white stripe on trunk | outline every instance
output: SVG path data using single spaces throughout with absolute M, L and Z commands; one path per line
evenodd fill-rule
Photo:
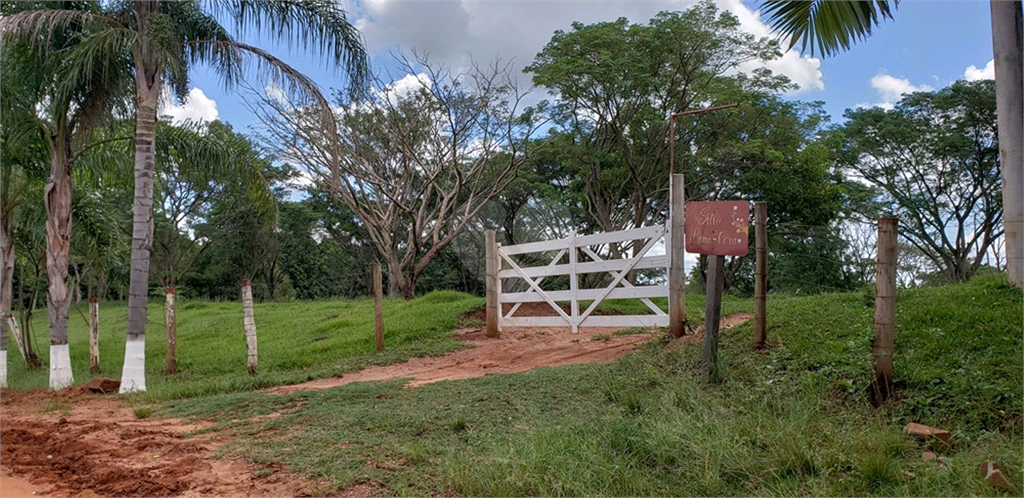
M 146 391 L 145 374 L 145 339 L 137 339 L 133 340 L 129 338 L 126 343 L 125 348 L 125 356 L 121 382 L 119 392 L 124 393 L 140 391 Z
M 59 390 L 71 385 L 74 383 L 72 371 L 68 344 L 63 344 L 59 345 L 50 345 L 50 381 L 49 385 L 51 390 Z
M 2 350 L 0 353 L 0 387 L 8 387 L 7 372 L 7 350 Z

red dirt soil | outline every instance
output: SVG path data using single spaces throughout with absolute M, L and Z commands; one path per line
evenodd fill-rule
M 81 387 L 72 387 L 56 392 L 0 389 L 0 498 L 31 496 L 182 496 L 305 496 L 322 494 L 329 489 L 324 482 L 306 479 L 280 468 L 257 465 L 240 458 L 215 456 L 215 452 L 226 440 L 220 435 L 203 434 L 185 439 L 184 434 L 205 426 L 176 419 L 136 418 L 134 410 L 116 395 L 89 394 Z M 614 328 L 585 328 L 575 335 L 566 328 L 512 328 L 503 330 L 500 338 L 487 338 L 481 329 L 461 329 L 455 336 L 473 346 L 441 357 L 414 358 L 401 364 L 369 368 L 343 376 L 270 389 L 274 392 L 329 388 L 355 382 L 412 378 L 407 386 L 500 373 L 524 372 L 543 366 L 612 361 L 656 336 L 653 332 L 614 336 Z M 341 491 L 340 496 L 361 496 L 382 494 L 378 483 L 365 483 Z M 724 317 L 723 329 L 747 320 L 749 314 Z M 697 337 L 687 336 L 685 343 Z

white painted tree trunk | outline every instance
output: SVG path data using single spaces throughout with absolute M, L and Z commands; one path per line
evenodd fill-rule
M 1024 287 L 1024 54 L 1024 22 L 1021 1 L 1002 1 L 992 0 L 990 4 L 993 39 L 1000 159 L 1003 186 L 1002 190 L 1004 211 L 1006 265 L 1009 281 L 1018 287 Z
M 74 383 L 68 344 L 51 344 L 50 349 L 50 381 L 49 386 L 51 390 L 58 390 L 69 386 Z
M 251 288 L 251 282 L 248 278 L 242 281 L 241 294 L 243 309 L 243 321 L 245 333 L 247 350 L 247 361 L 248 373 L 254 376 L 258 374 L 257 339 L 257 331 L 254 319 L 252 291 Z
M 126 342 L 125 349 L 124 365 L 122 372 L 121 384 L 119 390 L 120 393 L 126 393 L 146 390 L 145 375 L 145 337 L 133 338 L 129 336 Z
M 90 367 L 90 372 L 94 373 L 99 373 L 100 369 L 99 358 L 99 310 L 97 297 L 89 297 L 89 345 Z
M 4 347 L 4 349 L 0 349 L 0 387 L 8 387 L 7 364 L 7 351 Z

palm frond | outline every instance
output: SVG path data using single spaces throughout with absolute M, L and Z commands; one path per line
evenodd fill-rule
M 290 47 L 297 47 L 314 55 L 326 56 L 344 69 L 349 79 L 349 85 L 358 91 L 364 88 L 369 78 L 369 65 L 361 34 L 347 19 L 345 13 L 334 0 L 286 0 L 282 1 L 250 0 L 234 0 L 215 4 L 220 13 L 234 18 L 236 31 L 240 35 L 252 30 L 263 35 L 284 38 Z
M 762 4 L 769 24 L 776 33 L 790 37 L 788 49 L 801 42 L 801 52 L 807 52 L 809 46 L 811 55 L 815 55 L 815 47 L 822 56 L 831 56 L 849 49 L 854 42 L 863 40 L 871 34 L 873 28 L 885 20 L 893 18 L 893 12 L 898 8 L 899 0 L 843 1 L 820 0 L 806 1 L 782 0 L 764 0 Z
M 34 44 L 44 48 L 52 46 L 53 36 L 67 28 L 94 25 L 120 29 L 125 28 L 109 17 L 83 10 L 52 9 L 54 10 L 35 10 L 20 12 L 0 18 L 0 35 L 6 40 L 17 38 L 29 40 Z

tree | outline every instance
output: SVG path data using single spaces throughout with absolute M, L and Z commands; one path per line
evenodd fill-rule
M 516 85 L 505 65 L 475 66 L 464 74 L 453 74 L 449 68 L 434 64 L 420 55 L 411 60 L 402 56 L 400 61 L 413 90 L 404 91 L 379 77 L 364 99 L 341 99 L 338 106 L 341 144 L 336 150 L 321 129 L 309 121 L 304 108 L 267 96 L 257 110 L 264 127 L 264 140 L 279 158 L 306 169 L 356 215 L 388 267 L 389 294 L 414 298 L 417 279 L 431 261 L 454 240 L 479 211 L 515 178 L 515 172 L 527 156 L 528 137 L 536 126 L 529 113 L 519 115 L 519 105 L 524 94 Z M 341 171 L 331 168 L 337 160 Z
M 1024 288 L 1024 7 L 1021 1 L 990 0 L 997 97 L 996 110 L 1000 137 L 999 144 L 1002 184 L 1007 274 L 1011 283 Z M 849 48 L 855 39 L 863 39 L 870 34 L 872 28 L 886 18 L 892 18 L 892 12 L 898 5 L 898 1 L 816 1 L 765 0 L 763 5 L 775 32 L 791 35 L 790 49 L 801 39 L 805 50 L 810 43 L 812 55 L 816 43 L 822 54 L 829 56 Z
M 752 75 L 731 75 L 744 62 L 778 57 L 777 44 L 741 31 L 738 20 L 727 12 L 720 12 L 711 2 L 703 2 L 684 12 L 661 12 L 646 25 L 630 24 L 626 18 L 589 25 L 574 23 L 570 32 L 558 31 L 526 70 L 533 74 L 533 82 L 550 90 L 560 100 L 552 107 L 557 129 L 573 145 L 566 150 L 581 202 L 585 202 L 591 230 L 610 231 L 646 225 L 663 217 L 667 211 L 669 144 L 666 140 L 669 114 L 696 107 L 737 102 L 731 99 L 744 91 L 774 91 L 789 88 L 788 80 L 761 70 Z M 738 130 L 733 127 L 723 129 L 723 116 L 704 116 L 686 121 L 679 127 L 678 172 L 685 170 L 688 199 L 704 199 L 715 186 L 713 179 L 728 166 L 708 161 L 705 153 L 714 150 L 718 139 L 732 138 Z
M 126 102 L 128 72 L 122 63 L 126 58 L 119 53 L 84 68 L 66 64 L 87 49 L 84 42 L 92 33 L 90 25 L 74 22 L 38 27 L 30 32 L 34 38 L 17 37 L 17 30 L 7 21 L 29 14 L 18 10 L 41 7 L 33 4 L 4 4 L 0 30 L 4 37 L 3 60 L 8 77 L 4 83 L 21 94 L 15 99 L 23 106 L 21 112 L 8 112 L 6 126 L 16 125 L 10 119 L 35 123 L 49 148 L 50 177 L 43 194 L 46 211 L 46 269 L 48 280 L 47 305 L 50 333 L 50 389 L 60 389 L 73 383 L 67 334 L 68 316 L 72 295 L 69 280 L 72 216 L 71 174 L 76 158 L 88 143 L 94 128 L 110 116 L 115 107 Z M 91 2 L 66 2 L 65 11 L 71 17 L 94 15 L 100 8 Z
M 851 176 L 878 189 L 873 212 L 863 213 L 867 219 L 895 215 L 900 217 L 900 234 L 926 256 L 948 281 L 966 281 L 978 270 L 993 242 L 1003 234 L 998 143 L 995 125 L 995 91 L 991 79 L 968 83 L 958 82 L 937 92 L 921 92 L 906 96 L 891 110 L 875 108 L 846 111 L 847 122 L 840 129 L 843 139 L 839 161 Z
M 365 55 L 358 33 L 335 3 L 325 0 L 285 1 L 181 2 L 148 0 L 129 3 L 99 4 L 100 12 L 82 12 L 65 9 L 63 4 L 50 8 L 39 8 L 4 17 L 0 22 L 0 28 L 6 36 L 37 40 L 39 34 L 79 23 L 95 28 L 83 42 L 84 49 L 70 59 L 68 66 L 81 72 L 115 59 L 118 54 L 131 54 L 135 80 L 135 199 L 133 205 L 132 249 L 125 362 L 122 375 L 121 392 L 145 390 L 145 344 L 146 302 L 148 298 L 149 256 L 152 242 L 153 224 L 152 212 L 158 103 L 165 84 L 169 84 L 179 101 L 186 97 L 190 67 L 202 63 L 210 64 L 227 85 L 237 84 L 244 73 L 246 59 L 254 61 L 262 74 L 283 82 L 287 88 L 315 102 L 323 110 L 321 123 L 329 127 L 334 126 L 326 101 L 313 83 L 279 59 L 259 48 L 236 41 L 214 16 L 235 19 L 236 32 L 274 36 L 295 43 L 346 68 L 351 81 L 359 87 L 366 74 Z

